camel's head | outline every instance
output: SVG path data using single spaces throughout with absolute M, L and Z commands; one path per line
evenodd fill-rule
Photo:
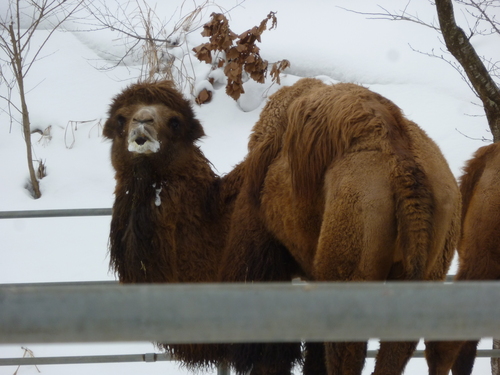
M 103 133 L 105 137 L 112 139 L 113 143 L 113 154 L 119 154 L 121 158 L 149 156 L 153 154 L 172 154 L 178 148 L 194 142 L 204 134 L 201 124 L 194 116 L 191 106 L 173 86 L 169 80 L 155 83 L 143 83 L 135 84 L 127 88 L 113 100 L 109 112 L 109 117 L 105 124 Z

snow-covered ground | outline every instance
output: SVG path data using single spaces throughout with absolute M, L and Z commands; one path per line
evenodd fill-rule
M 278 29 L 263 32 L 260 55 L 271 62 L 287 58 L 292 65 L 282 77 L 282 85 L 290 85 L 302 77 L 318 77 L 331 82 L 353 82 L 365 85 L 394 101 L 439 144 L 457 178 L 461 173 L 461 167 L 477 148 L 485 144 L 481 138 L 491 139 L 486 120 L 477 99 L 456 71 L 448 63 L 415 51 L 442 53 L 443 46 L 434 30 L 411 23 L 375 20 L 342 9 L 349 8 L 365 12 L 379 12 L 378 4 L 389 10 L 399 10 L 408 3 L 392 0 L 309 0 L 248 0 L 242 3 L 234 0 L 217 0 L 217 4 L 229 11 L 231 30 L 240 33 L 260 23 L 271 10 L 277 12 Z M 123 52 L 124 46 L 116 31 L 75 32 L 75 28 L 92 28 L 84 23 L 74 23 L 55 33 L 43 50 L 43 58 L 34 64 L 27 78 L 28 102 L 33 128 L 43 130 L 51 125 L 51 140 L 36 133 L 32 136 L 35 158 L 43 160 L 47 167 L 47 175 L 41 182 L 42 198 L 34 201 L 24 188 L 28 177 L 24 144 L 18 115 L 11 126 L 7 112 L 0 113 L 0 211 L 17 210 L 112 207 L 114 180 L 109 158 L 110 144 L 101 137 L 102 124 L 111 98 L 138 76 L 138 66 L 119 67 L 109 71 L 95 69 L 109 63 L 109 55 Z M 110 217 L 31 219 L 0 220 L 1 246 L 0 283 L 111 280 L 115 276 L 108 271 L 107 242 Z M 217 87 L 211 103 L 194 107 L 207 135 L 199 144 L 220 174 L 226 173 L 244 157 L 249 133 L 267 97 L 278 89 L 278 85 L 261 85 L 250 81 L 245 84 L 246 93 L 236 102 L 226 95 L 223 87 Z M 175 363 L 156 363 L 40 366 L 42 374 L 137 374 L 188 374 Z M 152 352 L 155 348 L 149 343 L 82 345 L 34 345 L 26 343 L 36 356 L 88 355 L 140 353 Z M 159 3 L 155 9 L 159 17 L 170 21 L 169 28 L 199 2 L 172 1 Z M 471 39 L 479 53 L 500 61 L 499 36 Z M 430 2 L 412 1 L 406 10 L 429 22 L 436 18 L 434 7 Z M 192 57 L 188 65 L 197 85 L 204 85 L 210 68 Z M 25 353 L 20 345 L 1 345 L 0 357 L 20 357 Z M 405 374 L 427 373 L 424 359 L 412 359 Z M 205 41 L 198 28 L 187 36 L 188 50 Z M 489 373 L 489 359 L 477 359 L 474 371 L 475 375 Z M 218 7 L 212 6 L 202 11 L 201 26 Z M 21 368 L 17 374 L 34 374 L 38 370 L 34 366 Z M 14 374 L 16 367 L 0 367 L 0 374 Z M 48 31 L 40 30 L 36 36 L 35 43 L 42 40 Z M 372 373 L 373 361 L 368 359 L 365 374 Z M 6 14 L 6 4 L 0 4 L 0 14 Z M 458 21 L 463 22 L 463 13 L 457 12 Z M 491 342 L 486 339 L 481 346 L 488 347 Z M 5 95 L 5 88 L 0 85 L 0 95 Z

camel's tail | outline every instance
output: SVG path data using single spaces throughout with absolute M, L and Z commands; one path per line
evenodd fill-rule
M 421 168 L 413 159 L 398 156 L 394 159 L 396 165 L 394 170 L 393 187 L 395 192 L 396 216 L 398 232 L 396 245 L 401 251 L 403 255 L 403 263 L 405 271 L 404 279 L 411 280 L 424 280 L 427 261 L 432 246 L 433 234 L 434 201 L 428 180 Z
M 396 134 L 390 137 L 394 154 L 394 165 L 392 183 L 395 196 L 397 229 L 397 236 L 396 245 L 403 255 L 404 279 L 409 280 L 423 280 L 426 275 L 427 262 L 433 246 L 433 232 L 435 209 L 434 195 L 427 176 L 422 167 L 418 162 L 412 152 L 413 145 L 408 133 L 407 120 L 399 113 L 392 112 L 387 122 L 390 129 L 394 129 Z

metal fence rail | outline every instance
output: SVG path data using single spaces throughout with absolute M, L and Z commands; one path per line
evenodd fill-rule
M 63 209 L 41 210 L 34 210 L 12 211 L 0 211 L 0 219 L 8 219 L 31 218 L 68 217 L 93 216 L 109 216 L 113 213 L 111 208 L 91 208 L 87 209 Z
M 69 356 L 49 357 L 0 358 L 0 366 L 38 365 L 78 364 L 114 363 L 135 362 L 148 362 L 169 361 L 173 360 L 171 356 L 165 353 L 147 353 L 145 354 L 110 355 Z
M 121 363 L 144 362 L 151 363 L 165 361 L 175 361 L 172 357 L 165 353 L 148 353 L 144 354 L 110 355 L 67 356 L 53 357 L 7 358 L 0 358 L 0 366 L 21 366 L 34 365 L 38 366 L 43 365 L 61 365 L 76 364 Z M 500 350 L 496 349 L 477 349 L 477 358 L 500 358 Z M 425 354 L 423 350 L 416 350 L 413 354 L 413 358 L 424 358 Z M 367 350 L 367 358 L 375 358 L 378 352 L 377 350 Z
M 372 338 L 393 341 L 426 339 L 433 340 L 455 340 L 478 339 L 482 337 L 500 337 L 500 284 L 495 282 L 467 282 L 450 284 L 422 282 L 416 283 L 312 283 L 304 285 L 278 284 L 197 284 L 157 285 L 31 286 L 0 286 L 0 343 L 18 343 L 148 341 L 179 343 L 254 342 L 293 341 L 363 341 Z
M 346 341 L 380 338 L 387 340 L 415 340 L 421 337 L 434 340 L 458 340 L 500 336 L 500 285 L 494 282 L 445 284 L 441 283 L 349 283 L 309 284 L 294 286 L 289 284 L 253 285 L 119 285 L 113 281 L 99 282 L 27 284 L 0 285 L 0 343 L 46 342 L 150 341 L 173 342 L 213 342 L 274 341 L 279 337 L 281 341 Z M 162 353 L 147 354 L 22 358 L 0 358 L 0 366 L 167 361 L 173 359 Z M 90 216 L 109 216 L 113 211 L 109 208 L 37 210 L 0 212 L 0 219 L 41 218 Z M 500 350 L 478 350 L 477 357 L 500 358 Z M 217 375 L 228 375 L 230 370 L 220 366 Z M 424 351 L 416 351 L 413 357 L 424 357 Z M 375 357 L 377 351 L 370 350 L 367 357 Z

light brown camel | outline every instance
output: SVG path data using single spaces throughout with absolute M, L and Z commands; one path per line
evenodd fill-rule
M 271 97 L 253 130 L 249 145 L 249 153 L 245 160 L 245 178 L 234 209 L 221 278 L 226 281 L 265 281 L 299 276 L 315 281 L 443 280 L 452 258 L 459 230 L 460 204 L 458 187 L 448 165 L 436 144 L 415 124 L 404 117 L 399 108 L 387 99 L 363 87 L 352 84 L 327 85 L 316 79 L 302 79 L 292 86 L 283 88 Z M 360 375 L 364 364 L 366 352 L 365 343 L 326 343 L 324 347 L 316 344 L 306 345 L 306 362 L 303 369 L 306 374 L 327 374 Z M 383 342 L 378 355 L 374 374 L 401 374 L 417 343 Z M 249 353 L 258 353 L 263 357 L 270 357 L 274 350 L 263 345 L 233 345 L 229 351 L 229 359 L 242 365 Z M 277 259 L 288 266 L 277 279 L 263 264 L 272 265 Z M 249 361 L 240 371 L 256 367 Z M 318 361 L 326 357 L 326 367 Z M 286 253 L 291 254 L 291 259 L 285 259 Z
M 467 162 L 460 180 L 460 188 L 462 196 L 462 230 L 458 246 L 459 264 L 458 271 L 455 277 L 455 281 L 480 280 L 500 280 L 500 146 L 497 142 L 490 145 L 479 148 L 472 159 Z M 471 375 L 475 360 L 478 341 L 463 341 L 459 342 L 442 342 L 430 343 L 432 351 L 432 357 L 428 358 L 430 366 L 429 375 L 448 375 L 451 368 L 453 375 Z

